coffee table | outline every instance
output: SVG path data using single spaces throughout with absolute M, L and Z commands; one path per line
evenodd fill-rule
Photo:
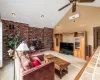
M 55 66 L 55 70 L 56 68 L 60 73 L 60 78 L 62 78 L 63 70 L 67 71 L 68 73 L 68 66 L 70 63 L 61 59 L 57 57 L 52 55 L 53 54 L 48 54 L 50 55 L 46 55 L 44 56 L 44 60 L 47 64 L 47 62 L 54 62 Z

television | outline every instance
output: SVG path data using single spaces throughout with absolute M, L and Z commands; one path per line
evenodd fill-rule
M 68 54 L 73 54 L 73 43 L 61 42 L 60 43 L 60 51 L 65 53 Z

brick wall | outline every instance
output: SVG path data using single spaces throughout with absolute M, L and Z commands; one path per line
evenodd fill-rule
M 29 30 L 28 38 L 30 39 L 28 39 L 29 41 L 28 40 L 29 45 L 32 45 L 33 38 L 36 38 L 41 40 L 42 44 L 42 48 L 51 48 L 52 47 L 53 37 L 53 29 L 49 28 L 44 27 L 46 28 L 40 28 L 30 27 Z
M 45 26 L 44 31 L 44 37 L 43 35 L 44 39 L 44 48 L 51 48 L 53 43 L 53 29 L 49 28 L 46 28 Z
M 28 39 L 28 43 L 30 47 L 32 44 L 33 38 L 36 38 L 41 40 L 42 44 L 43 47 L 43 28 L 41 28 L 29 27 Z
M 14 29 L 16 32 L 19 31 L 21 32 L 21 36 L 20 39 L 23 40 L 29 41 L 28 40 L 28 24 L 20 23 L 6 20 L 2 20 L 3 26 L 3 59 L 5 60 L 9 59 L 8 52 L 7 54 L 8 49 L 7 45 L 8 47 L 8 42 L 7 44 L 8 40 L 8 36 L 11 32 L 10 33 L 9 25 L 12 24 L 14 25 L 15 29 Z
M 4 50 L 3 55 L 3 59 L 5 60 L 9 59 L 9 57 L 7 51 L 8 51 L 7 47 L 8 43 L 7 45 L 8 40 L 8 36 L 10 33 L 9 25 L 12 24 L 14 25 L 15 29 L 13 30 L 18 31 L 22 32 L 21 33 L 21 35 L 20 39 L 23 40 L 27 41 L 27 42 L 29 46 L 33 44 L 32 43 L 33 38 L 35 38 L 40 39 L 42 43 L 42 47 L 45 48 L 51 48 L 52 47 L 53 37 L 53 29 L 49 28 L 44 27 L 46 28 L 41 28 L 29 27 L 29 25 L 24 23 L 15 22 L 6 20 L 2 20 L 3 26 L 3 52 Z

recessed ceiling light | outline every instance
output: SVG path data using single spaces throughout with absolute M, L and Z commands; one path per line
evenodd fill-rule
M 16 14 L 14 13 L 12 13 L 12 16 L 16 16 Z
M 41 18 L 45 17 L 43 16 L 45 15 L 41 15 Z

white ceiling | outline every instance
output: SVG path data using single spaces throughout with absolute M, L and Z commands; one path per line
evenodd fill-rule
M 69 0 L 0 0 L 0 10 L 2 19 L 5 19 L 18 22 L 22 22 L 28 24 L 32 27 L 48 27 L 53 28 L 61 19 L 68 11 L 71 7 L 72 6 L 70 6 L 59 12 L 58 9 L 65 5 L 65 4 L 69 2 Z M 84 4 L 85 5 L 96 6 L 100 7 L 100 0 L 96 0 L 96 1 L 92 3 Z M 12 13 L 15 13 L 16 15 L 17 16 L 12 16 Z M 42 17 L 41 19 L 41 15 L 44 15 L 43 19 Z

